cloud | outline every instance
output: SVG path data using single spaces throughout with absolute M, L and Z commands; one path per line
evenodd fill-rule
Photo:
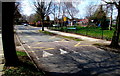
M 34 13 L 35 13 L 35 9 L 34 11 L 32 7 L 30 4 L 30 0 L 28 1 L 29 0 L 24 0 L 24 2 L 23 0 L 21 4 L 23 5 L 21 5 L 22 7 L 21 6 L 22 12 L 23 14 L 29 16 Z

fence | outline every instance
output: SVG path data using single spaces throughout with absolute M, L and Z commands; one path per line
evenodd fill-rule
M 104 39 L 109 40 L 111 40 L 114 32 L 114 28 L 111 30 L 107 30 L 109 29 L 104 30 L 99 27 L 84 27 L 76 26 L 75 28 L 77 29 L 67 29 L 69 28 L 73 28 L 75 27 L 73 26 L 69 27 L 51 27 L 50 29 L 61 31 L 67 32 L 74 33 L 87 36 L 91 37 Z

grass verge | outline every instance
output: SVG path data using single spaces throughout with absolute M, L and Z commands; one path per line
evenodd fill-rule
M 64 36 L 59 35 L 60 37 L 65 38 L 76 41 L 83 41 L 83 40 L 76 38 L 72 37 Z
M 45 76 L 43 72 L 42 71 L 38 71 L 27 55 L 25 52 L 17 51 L 17 54 L 20 61 L 20 65 L 16 67 L 4 67 L 4 71 L 3 69 L 4 74 L 1 76 Z
M 39 30 L 39 32 L 44 33 L 50 35 L 57 35 L 52 33 L 51 32 L 45 31 L 43 31 Z
M 51 27 L 52 30 L 56 30 L 66 32 L 78 34 L 87 36 L 96 38 L 100 38 L 108 40 L 111 40 L 112 37 L 114 32 L 114 28 L 113 30 L 103 30 L 99 27 L 86 27 L 76 26 L 77 30 L 69 30 L 65 27 L 64 26 L 61 30 L 61 28 L 57 28 Z M 69 28 L 72 28 L 74 26 L 69 26 Z
M 40 30 L 38 31 L 46 34 L 50 35 L 54 36 L 52 35 L 59 37 L 65 38 L 71 40 L 78 41 L 82 41 L 82 40 L 77 38 L 66 36 L 59 35 L 46 31 L 42 31 Z

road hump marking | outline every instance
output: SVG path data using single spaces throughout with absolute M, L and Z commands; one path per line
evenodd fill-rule
M 38 43 L 34 43 L 34 45 L 38 45 L 42 43 L 43 42 L 36 42 Z
M 45 48 L 47 49 L 42 49 L 45 50 L 53 50 L 55 48 Z
M 59 54 L 64 54 L 68 53 L 68 52 L 62 49 L 59 49 L 61 53 Z
M 93 46 L 91 45 L 79 45 L 82 43 L 78 42 L 75 46 L 74 44 L 74 47 L 85 46 Z
M 76 47 L 80 45 L 80 42 L 79 42 L 75 45 L 73 46 Z
M 55 48 L 51 48 L 41 47 L 31 47 L 34 48 L 38 49 L 49 50 L 53 50 Z
M 52 55 L 54 54 L 48 53 L 50 52 L 43 51 L 43 57 L 53 56 Z

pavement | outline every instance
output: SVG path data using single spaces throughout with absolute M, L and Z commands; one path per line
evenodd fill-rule
M 0 76 L 3 74 L 4 61 L 4 56 L 3 52 L 2 41 L 1 30 L 0 31 Z
M 34 61 L 38 68 L 39 68 L 45 71 L 47 75 L 48 76 L 120 76 L 120 54 L 118 53 L 107 51 L 104 50 L 96 47 L 91 44 L 92 42 L 96 43 L 100 43 L 100 41 L 105 42 L 103 43 L 109 44 L 109 42 L 104 40 L 96 39 L 90 40 L 93 38 L 86 37 L 82 38 L 86 41 L 77 41 L 71 40 L 57 36 L 58 35 L 53 36 L 38 32 L 38 30 L 42 30 L 40 29 L 42 28 L 29 26 L 25 26 L 19 25 L 21 26 L 16 26 L 17 30 L 17 35 L 20 39 L 21 42 L 29 55 Z M 53 32 L 60 35 L 65 34 L 63 35 L 71 36 L 80 38 L 84 37 L 79 35 L 79 36 L 75 34 L 65 33 L 62 32 L 45 29 L 46 30 L 50 32 Z
M 97 43 L 104 44 L 110 44 L 111 41 L 104 40 L 102 39 L 98 39 L 85 36 L 75 34 L 62 32 L 58 31 L 56 31 L 45 28 L 45 32 L 46 31 L 56 34 L 64 36 L 72 37 L 80 39 L 88 42 L 92 42 L 93 44 Z

